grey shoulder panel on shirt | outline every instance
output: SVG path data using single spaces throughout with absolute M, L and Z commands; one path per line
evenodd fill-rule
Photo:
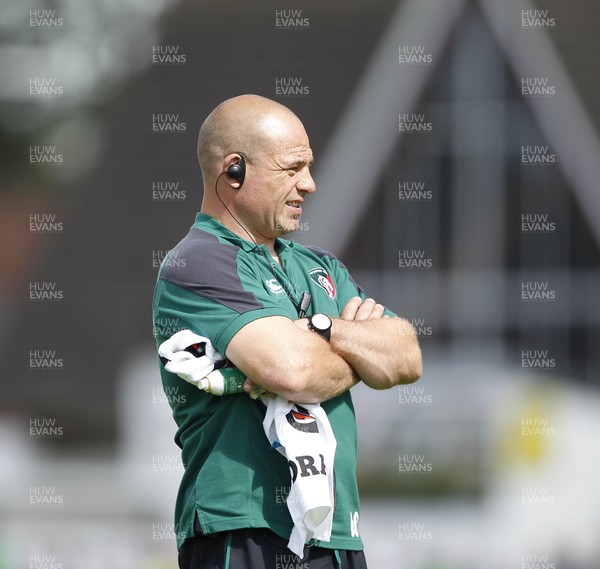
M 326 257 L 333 259 L 337 259 L 334 255 L 327 251 L 319 247 L 315 246 L 310 246 L 304 245 L 304 247 L 314 254 L 319 258 Z
M 237 256 L 240 248 L 232 244 L 221 243 L 215 235 L 193 227 L 186 237 L 167 254 L 161 268 L 159 278 L 203 297 L 223 305 L 240 314 L 252 310 L 264 308 L 253 293 L 244 289 L 237 270 Z

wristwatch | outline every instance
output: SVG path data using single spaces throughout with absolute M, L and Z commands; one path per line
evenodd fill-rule
M 332 324 L 332 321 L 330 317 L 321 313 L 317 313 L 312 315 L 309 319 L 308 323 L 308 327 L 310 330 L 315 332 L 325 339 L 326 341 L 330 340 Z

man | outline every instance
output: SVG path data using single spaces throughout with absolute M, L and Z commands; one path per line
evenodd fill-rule
M 331 541 L 307 545 L 302 561 L 285 548 L 292 524 L 284 499 L 291 480 L 287 461 L 270 447 L 262 427 L 265 406 L 244 393 L 219 397 L 203 392 L 161 368 L 164 388 L 170 394 L 174 417 L 179 427 L 176 437 L 185 467 L 176 507 L 176 525 L 181 569 L 273 569 L 286 566 L 309 568 L 366 568 L 358 526 L 359 506 L 356 478 L 356 426 L 350 390 L 359 380 L 377 390 L 417 380 L 421 373 L 421 354 L 412 325 L 363 294 L 341 262 L 323 250 L 305 247 L 279 237 L 298 229 L 304 200 L 317 190 L 309 170 L 314 158 L 303 125 L 293 112 L 279 103 L 252 94 L 223 101 L 205 120 L 199 133 L 198 154 L 204 185 L 202 208 L 187 236 L 167 256 L 158 276 L 153 309 L 155 325 L 166 319 L 207 338 L 248 377 L 243 388 L 249 392 L 258 385 L 297 403 L 322 403 L 338 443 L 335 455 L 335 508 Z

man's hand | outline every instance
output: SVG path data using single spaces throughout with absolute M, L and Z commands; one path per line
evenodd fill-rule
M 340 316 L 340 319 L 347 320 L 363 320 L 380 318 L 384 316 L 384 309 L 383 305 L 376 303 L 373 299 L 368 298 L 363 301 L 359 296 L 350 299 L 344 308 Z

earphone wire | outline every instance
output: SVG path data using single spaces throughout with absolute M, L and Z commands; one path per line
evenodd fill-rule
M 218 183 L 221 177 L 228 173 L 225 171 L 220 173 L 215 182 L 215 194 L 223 206 L 232 218 L 243 230 L 248 236 L 257 250 L 261 253 L 267 262 L 269 269 L 275 278 L 282 286 L 287 295 L 299 314 L 301 311 L 300 305 L 295 300 L 291 293 L 283 282 L 279 278 L 273 269 L 272 263 L 267 257 L 265 252 L 258 244 L 251 234 L 230 210 L 221 197 L 218 191 Z
M 215 192 L 217 197 L 223 206 L 236 223 L 241 227 L 248 236 L 255 246 L 259 251 L 263 252 L 258 245 L 256 241 L 251 234 L 245 227 L 230 210 L 221 197 L 218 191 L 218 183 L 221 177 L 228 173 L 224 170 L 217 178 L 215 184 Z

